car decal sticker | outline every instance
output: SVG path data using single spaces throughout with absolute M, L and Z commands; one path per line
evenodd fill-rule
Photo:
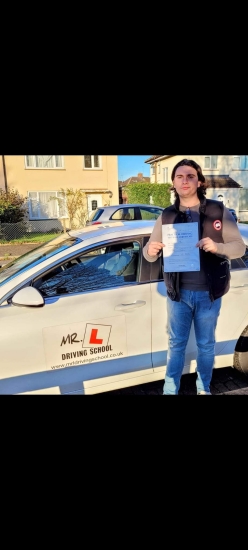
M 47 369 L 52 370 L 60 369 L 73 366 L 89 364 L 94 362 L 111 360 L 127 356 L 126 327 L 125 315 L 121 315 L 116 317 L 93 320 L 87 322 L 67 324 L 43 328 L 43 341 L 46 359 Z

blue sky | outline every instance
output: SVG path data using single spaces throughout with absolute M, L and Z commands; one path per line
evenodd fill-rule
M 118 155 L 118 180 L 124 181 L 130 177 L 135 176 L 139 173 L 142 173 L 146 177 L 150 177 L 150 165 L 143 163 L 153 155 L 132 155 L 128 156 L 122 155 Z

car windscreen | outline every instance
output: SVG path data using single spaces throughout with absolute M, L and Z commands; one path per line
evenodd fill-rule
M 40 264 L 49 258 L 53 256 L 66 249 L 68 249 L 83 241 L 78 238 L 70 237 L 66 234 L 67 235 L 62 235 L 40 246 L 8 263 L 0 269 L 0 286 L 28 269 Z

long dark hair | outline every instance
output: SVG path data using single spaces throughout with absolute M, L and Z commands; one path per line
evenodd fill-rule
M 188 166 L 192 167 L 196 170 L 199 182 L 200 181 L 201 182 L 200 187 L 197 188 L 197 195 L 200 201 L 206 195 L 207 185 L 205 181 L 205 178 L 202 172 L 202 170 L 199 164 L 197 164 L 194 160 L 184 159 L 180 161 L 174 166 L 174 167 L 171 174 L 171 178 L 172 182 L 173 182 L 177 168 L 181 166 Z M 174 187 L 170 188 L 174 193 L 176 199 L 180 198 L 179 197 L 178 193 Z

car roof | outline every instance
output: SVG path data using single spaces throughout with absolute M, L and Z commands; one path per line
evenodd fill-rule
M 134 221 L 125 221 L 105 222 L 101 224 L 97 225 L 92 225 L 76 230 L 68 230 L 67 233 L 71 236 L 76 237 L 83 240 L 88 239 L 94 238 L 95 236 L 99 236 L 108 234 L 112 234 L 122 232 L 126 232 L 127 235 L 131 234 L 136 235 L 140 234 L 151 233 L 154 226 L 156 220 L 136 220 Z
M 145 220 L 123 221 L 119 221 L 105 222 L 101 224 L 88 226 L 77 230 L 68 230 L 67 232 L 70 236 L 78 238 L 83 241 L 87 239 L 93 239 L 96 237 L 100 236 L 112 235 L 113 238 L 117 238 L 121 236 L 121 233 L 123 233 L 123 237 L 128 236 L 133 236 L 141 234 L 151 234 L 153 228 L 157 220 Z M 238 227 L 244 241 L 248 246 L 248 224 L 242 223 L 237 223 Z
M 129 203 L 125 204 L 120 204 L 108 206 L 99 206 L 98 209 L 105 210 L 111 210 L 114 208 L 120 208 L 137 207 L 137 206 L 149 208 L 157 208 L 162 210 L 164 209 L 163 207 L 152 204 L 133 203 Z

